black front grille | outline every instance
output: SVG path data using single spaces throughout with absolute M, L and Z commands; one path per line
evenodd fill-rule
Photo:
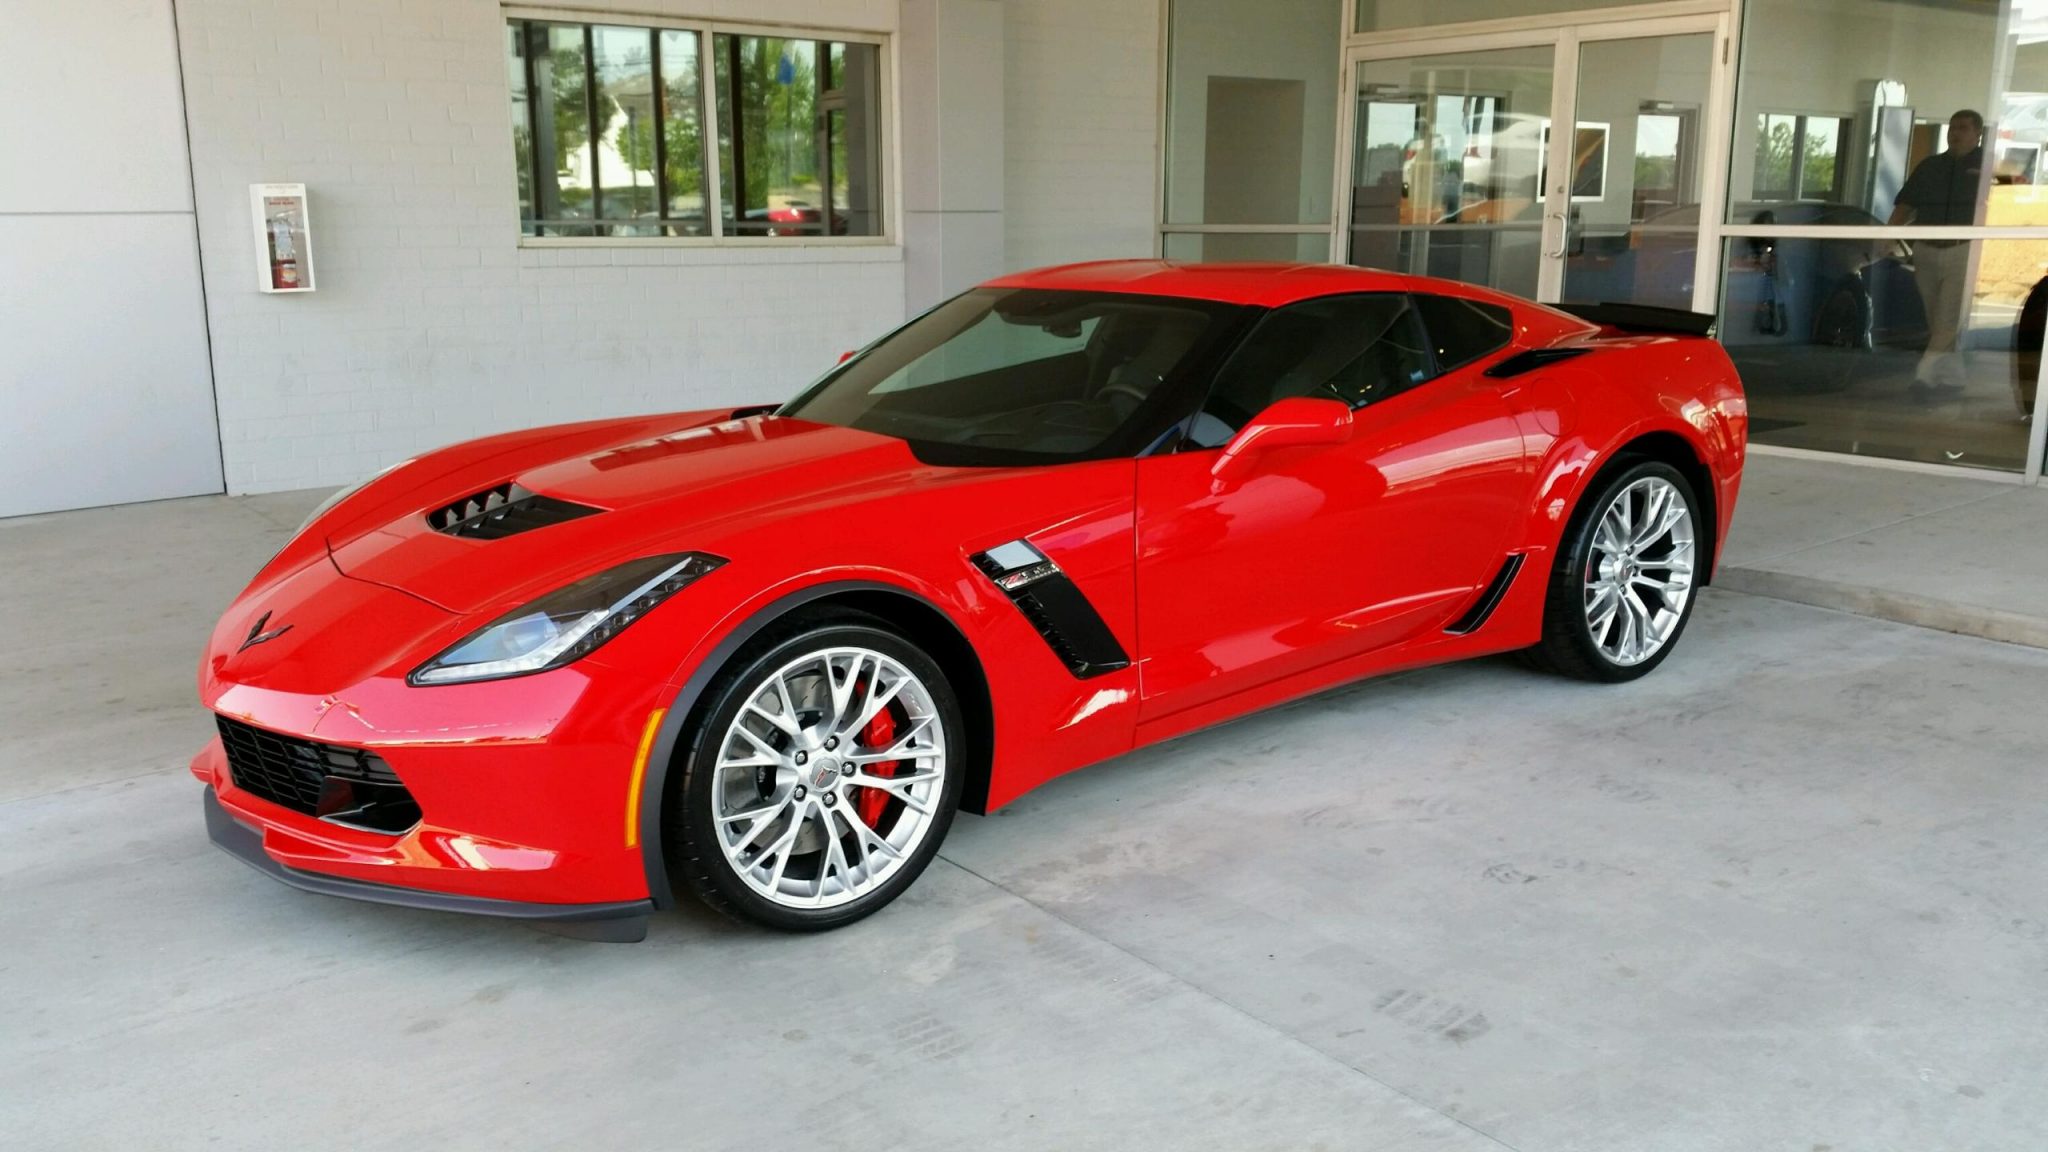
M 428 513 L 426 519 L 433 529 L 453 536 L 481 539 L 496 539 L 596 514 L 600 509 L 534 493 L 510 481 Z
M 380 756 L 366 750 L 313 742 L 264 730 L 224 716 L 215 716 L 233 781 L 238 788 L 295 812 L 343 824 L 396 834 L 419 821 L 419 809 L 395 772 Z

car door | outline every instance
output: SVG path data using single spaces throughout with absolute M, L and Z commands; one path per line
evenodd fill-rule
M 1474 321 L 1497 350 L 1512 331 L 1503 308 L 1482 314 L 1458 300 L 1416 302 L 1405 294 L 1359 294 L 1308 301 L 1269 312 L 1222 368 L 1180 451 L 1138 460 L 1137 523 L 1141 722 L 1166 716 L 1353 656 L 1441 631 L 1498 570 L 1526 514 L 1528 475 L 1521 436 L 1500 390 L 1471 357 Z M 1223 444 L 1270 403 L 1290 396 L 1327 396 L 1353 405 L 1353 429 L 1344 444 L 1272 448 L 1221 479 L 1213 472 Z M 1436 341 L 1423 323 L 1424 311 L 1439 314 L 1448 339 Z

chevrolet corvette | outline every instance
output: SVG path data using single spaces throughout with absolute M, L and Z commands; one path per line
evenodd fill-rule
M 1062 773 L 1321 689 L 1387 671 L 1500 653 L 1592 682 L 1632 681 L 1670 656 L 1715 565 L 1735 504 L 1746 446 L 1745 394 L 1706 316 L 1621 305 L 1552 308 L 1461 284 L 1337 266 L 1117 262 L 1065 266 L 999 278 L 946 301 L 842 361 L 787 403 L 602 420 L 497 435 L 419 455 L 322 504 L 226 610 L 204 650 L 197 679 L 219 733 L 192 761 L 214 842 L 275 878 L 311 891 L 400 905 L 514 917 L 587 938 L 633 940 L 684 892 L 736 918 L 788 931 L 834 928 L 872 913 L 906 890 L 937 853 L 957 810 L 986 814 Z

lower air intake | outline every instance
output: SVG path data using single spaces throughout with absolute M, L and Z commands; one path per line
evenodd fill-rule
M 232 780 L 237 788 L 292 811 L 341 825 L 396 835 L 420 822 L 420 809 L 395 772 L 381 757 L 367 750 L 313 742 L 264 730 L 223 716 L 215 716 Z

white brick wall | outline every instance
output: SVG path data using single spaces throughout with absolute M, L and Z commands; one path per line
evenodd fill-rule
M 235 494 L 344 483 L 429 447 L 506 428 L 595 416 L 783 399 L 838 356 L 902 320 L 902 250 L 890 247 L 822 249 L 520 248 L 500 5 L 493 0 L 181 0 L 177 3 L 226 483 Z M 311 201 L 318 292 L 300 297 L 259 294 L 247 185 L 264 181 L 306 183 Z M 893 31 L 894 0 L 637 0 L 621 10 Z
M 1160 0 L 1005 0 L 1005 240 L 1009 266 L 1018 268 L 1081 260 L 1154 255 L 1155 249 L 1154 193 L 1157 178 Z

